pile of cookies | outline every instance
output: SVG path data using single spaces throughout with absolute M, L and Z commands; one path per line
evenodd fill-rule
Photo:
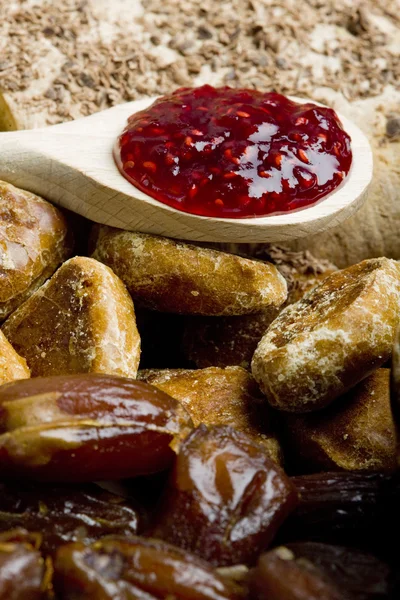
M 268 256 L 246 257 L 203 246 L 87 223 L 30 193 L 0 181 L 0 426 L 0 598 L 121 599 L 175 598 L 185 600 L 245 598 L 272 600 L 395 598 L 397 561 L 388 550 L 387 536 L 398 535 L 397 503 L 400 492 L 397 476 L 396 407 L 400 399 L 400 263 L 386 258 L 369 259 L 342 270 L 329 263 L 271 248 Z M 389 392 L 392 355 L 392 401 Z

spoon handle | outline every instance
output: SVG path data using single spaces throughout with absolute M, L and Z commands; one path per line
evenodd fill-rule
M 49 182 L 54 182 L 58 179 L 51 149 L 55 136 L 51 134 L 51 128 L 0 133 L 0 178 L 12 184 L 41 195 L 46 195 L 51 186 Z

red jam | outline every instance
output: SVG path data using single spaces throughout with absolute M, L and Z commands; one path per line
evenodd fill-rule
M 119 170 L 133 185 L 159 201 L 182 211 L 205 216 L 236 218 L 270 215 L 294 210 L 311 205 L 337 187 L 349 172 L 352 160 L 349 134 L 344 131 L 333 109 L 319 107 L 311 103 L 298 104 L 275 92 L 265 93 L 246 89 L 216 88 L 206 85 L 198 88 L 184 88 L 157 100 L 147 109 L 130 116 L 127 126 L 117 142 L 114 153 Z

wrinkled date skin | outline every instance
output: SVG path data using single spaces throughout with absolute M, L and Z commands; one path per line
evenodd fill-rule
M 45 562 L 37 548 L 40 541 L 40 535 L 31 535 L 22 529 L 19 529 L 0 534 L 0 600 L 43 600 L 47 597 L 51 575 L 50 566 Z
M 295 556 L 287 547 L 280 547 L 260 556 L 256 567 L 251 574 L 250 579 L 251 598 L 258 600 L 350 600 L 349 596 L 345 595 L 323 572 L 308 561 L 297 561 Z
M 389 475 L 378 473 L 327 472 L 290 478 L 299 492 L 300 501 L 298 506 L 279 532 L 279 542 L 284 543 L 305 539 L 317 541 L 361 546 L 366 549 L 379 552 L 381 556 L 385 555 L 385 551 L 389 552 L 390 538 L 397 543 L 400 526 L 398 511 L 400 500 L 400 479 L 398 475 Z
M 250 573 L 250 587 L 253 597 L 259 600 L 382 600 L 389 598 L 390 590 L 390 568 L 372 555 L 345 547 L 309 542 L 300 542 L 280 547 L 261 555 L 256 568 Z
M 161 471 L 169 467 L 175 455 L 171 447 L 190 430 L 191 420 L 183 407 L 174 399 L 150 385 L 130 379 L 110 375 L 87 374 L 83 375 L 58 376 L 17 381 L 0 387 L 0 476 L 10 478 L 26 477 L 31 479 L 69 482 L 127 478 Z
M 40 548 L 43 555 L 54 555 L 56 549 L 62 544 L 77 541 L 93 542 L 105 535 L 132 535 L 137 532 L 138 518 L 136 511 L 127 505 L 126 501 L 121 497 L 101 489 L 95 485 L 67 486 L 43 484 L 11 484 L 0 484 L 0 530 L 5 530 L 11 527 L 22 527 L 31 532 L 41 532 L 42 539 Z
M 331 578 L 340 589 L 358 600 L 382 599 L 387 598 L 391 590 L 390 575 L 390 568 L 383 562 L 371 554 L 359 551 L 352 548 L 312 542 L 299 542 L 286 545 L 288 549 L 292 552 L 297 560 L 308 561 L 323 572 L 325 576 Z
M 135 537 L 121 539 L 109 537 L 90 546 L 79 543 L 65 545 L 59 549 L 55 562 L 55 571 L 54 584 L 59 600 L 148 600 L 169 598 L 179 600 L 233 600 L 237 597 L 234 587 L 215 573 L 209 565 L 198 558 L 161 541 Z
M 249 564 L 255 561 L 259 553 L 268 546 L 280 526 L 297 503 L 297 495 L 293 485 L 283 472 L 268 456 L 264 450 L 243 433 L 226 426 L 215 426 L 208 429 L 202 424 L 188 436 L 181 446 L 155 521 L 151 534 L 192 552 L 216 566 L 222 566 L 242 563 Z

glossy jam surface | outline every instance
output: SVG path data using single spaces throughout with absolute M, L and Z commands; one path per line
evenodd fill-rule
M 340 185 L 350 170 L 352 159 L 349 135 L 344 131 L 333 109 L 319 107 L 311 103 L 298 104 L 275 92 L 265 93 L 253 90 L 237 90 L 226 87 L 216 89 L 207 85 L 197 88 L 183 88 L 154 102 L 149 108 L 131 116 L 114 149 L 114 154 L 119 170 L 133 185 L 159 201 L 182 211 L 205 216 L 236 218 L 262 216 L 295 210 L 311 205 Z

